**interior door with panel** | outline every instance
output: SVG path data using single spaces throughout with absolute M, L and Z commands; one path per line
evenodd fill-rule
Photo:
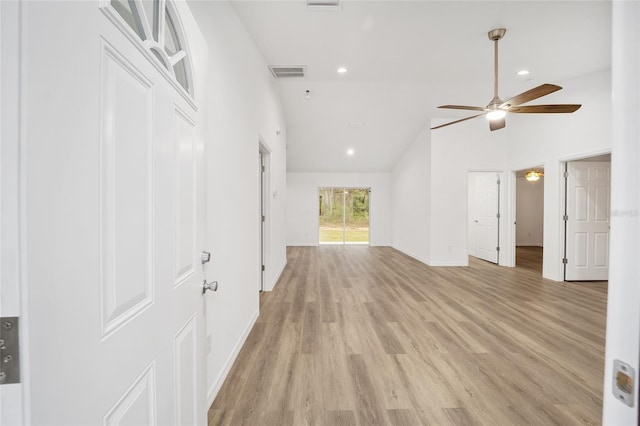
M 468 179 L 469 201 L 469 253 L 473 256 L 494 263 L 498 263 L 499 229 L 499 187 L 500 175 L 495 172 L 470 172 Z
M 23 2 L 25 88 L 22 101 L 26 119 L 24 144 L 26 165 L 25 198 L 27 230 L 26 236 L 29 417 L 32 424 L 206 424 L 204 312 L 202 286 L 205 273 L 200 254 L 204 247 L 203 143 L 194 96 L 189 50 L 180 15 L 190 13 L 184 4 L 161 1 L 113 1 Z M 200 38 L 195 27 L 186 32 Z
M 567 205 L 565 280 L 571 281 L 608 280 L 609 250 L 610 179 L 610 162 L 583 162 L 567 162 L 566 201 Z

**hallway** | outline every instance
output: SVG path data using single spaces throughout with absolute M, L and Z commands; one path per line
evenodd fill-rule
M 261 314 L 209 412 L 209 425 L 328 425 L 373 424 L 377 425 L 458 424 L 595 424 L 601 421 L 607 283 L 559 283 L 543 280 L 538 272 L 521 268 L 505 268 L 472 259 L 469 267 L 431 268 L 387 247 L 323 247 L 289 247 L 288 265 L 274 291 L 261 295 Z
M 516 267 L 519 269 L 534 272 L 541 276 L 543 269 L 543 248 L 534 246 L 516 246 Z

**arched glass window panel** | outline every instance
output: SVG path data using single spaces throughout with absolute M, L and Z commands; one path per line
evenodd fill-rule
M 154 47 L 153 46 L 150 50 L 158 60 L 158 61 L 166 67 L 167 67 L 166 61 L 164 56 L 159 52 L 158 48 Z
M 145 36 L 142 26 L 139 21 L 139 15 L 137 12 L 136 7 L 134 3 L 127 0 L 111 0 L 111 4 L 118 13 L 132 30 L 135 31 L 138 36 L 142 38 Z
M 186 90 L 188 87 L 187 71 L 186 69 L 185 62 L 186 61 L 182 60 L 173 66 L 176 79 Z
M 170 14 L 166 10 L 165 19 L 165 52 L 170 56 L 174 55 L 181 50 L 180 44 L 176 33 L 176 29 L 171 18 Z
M 158 0 L 142 0 L 139 2 L 143 5 L 147 21 L 148 21 L 151 32 L 151 36 L 153 40 L 157 42 L 158 38 L 158 30 L 157 26 L 159 21 L 158 13 L 159 9 L 159 4 Z
M 138 37 L 144 48 L 152 54 L 153 60 L 157 60 L 172 78 L 188 93 L 192 95 L 192 79 L 190 62 L 183 30 L 180 26 L 171 0 L 110 0 L 110 4 L 117 13 L 127 25 Z M 161 13 L 161 4 L 165 4 L 164 9 Z

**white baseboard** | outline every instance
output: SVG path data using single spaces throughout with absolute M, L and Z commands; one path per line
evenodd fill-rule
M 259 310 L 254 313 L 233 350 L 224 365 L 223 368 L 209 388 L 207 394 L 208 403 L 207 407 L 211 406 L 238 355 L 250 333 L 259 315 Z
M 278 272 L 271 282 L 264 288 L 264 291 L 272 291 L 280 278 L 287 264 L 287 262 L 286 257 L 285 259 L 278 271 Z
M 395 246 L 390 246 L 394 249 L 418 261 L 426 265 L 431 266 L 429 261 L 408 251 L 399 248 Z

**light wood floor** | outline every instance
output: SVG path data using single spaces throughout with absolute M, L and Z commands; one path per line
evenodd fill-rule
M 323 246 L 288 248 L 288 264 L 274 292 L 261 294 L 261 314 L 209 412 L 209 425 L 447 425 L 504 425 L 599 424 L 601 420 L 605 331 L 606 283 L 559 283 L 543 280 L 539 271 L 523 268 L 505 268 L 471 258 L 469 267 L 446 267 L 430 268 L 388 247 Z
M 516 248 L 516 266 L 522 270 L 526 270 L 537 273 L 538 275 L 542 275 L 542 264 L 543 248 L 534 246 L 520 246 Z

